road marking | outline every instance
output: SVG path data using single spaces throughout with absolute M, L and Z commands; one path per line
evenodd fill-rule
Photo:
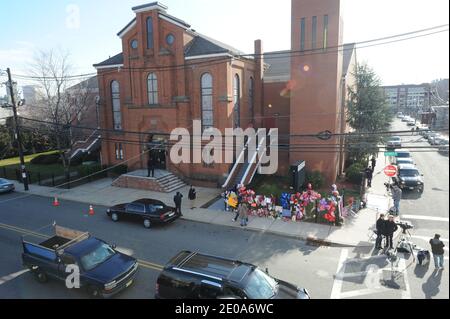
M 374 294 L 379 293 L 386 293 L 386 289 L 384 288 L 379 288 L 377 289 L 371 288 L 367 289 L 364 289 L 351 291 L 340 293 L 341 299 L 351 298 L 361 296 Z
M 402 219 L 410 219 L 423 220 L 436 221 L 449 222 L 449 218 L 439 217 L 428 216 L 414 215 L 401 215 Z
M 338 278 L 338 274 L 343 273 L 345 273 L 345 261 L 347 260 L 349 252 L 348 249 L 342 249 L 340 258 L 338 264 L 337 270 L 336 272 L 336 276 L 334 280 L 331 294 L 330 299 L 340 299 L 341 297 L 341 293 L 342 289 L 343 281 L 342 279 Z
M 20 233 L 23 235 L 30 235 L 39 237 L 44 238 L 49 238 L 49 236 L 48 236 L 34 232 L 33 232 L 29 230 L 14 226 L 1 223 L 0 224 L 0 228 Z M 142 260 L 138 260 L 139 265 L 145 268 L 160 271 L 164 270 L 164 266 Z
M 0 285 L 1 285 L 14 279 L 30 271 L 31 270 L 27 269 L 5 276 L 0 278 Z
M 403 269 L 404 269 L 402 272 L 403 274 L 405 286 L 405 290 L 402 291 L 402 299 L 411 299 L 411 294 L 408 276 L 407 269 L 406 261 L 405 257 L 402 257 L 400 262 L 401 266 L 401 268 L 399 264 L 398 268 Z

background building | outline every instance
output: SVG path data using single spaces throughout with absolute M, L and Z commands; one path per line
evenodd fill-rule
M 387 102 L 394 112 L 401 112 L 408 115 L 415 116 L 419 113 L 429 108 L 431 104 L 431 85 L 427 83 L 416 85 L 412 84 L 410 85 L 384 86 L 383 88 L 387 101 Z

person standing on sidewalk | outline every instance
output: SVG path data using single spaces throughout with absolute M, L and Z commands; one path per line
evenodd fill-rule
M 377 162 L 375 156 L 373 156 L 371 160 L 372 168 L 372 172 L 376 171 L 375 170 L 376 164 Z
M 377 236 L 375 245 L 375 249 L 379 249 L 378 250 L 382 249 L 382 240 L 383 236 L 386 232 L 385 227 L 386 229 L 386 223 L 385 216 L 384 214 L 380 214 L 379 218 L 376 223 L 376 232 Z
M 146 177 L 150 177 L 154 178 L 154 171 L 155 173 L 154 164 L 154 160 L 152 152 L 150 152 L 148 156 L 147 166 L 148 172 L 148 176 Z
M 394 210 L 396 215 L 398 216 L 400 212 L 399 209 L 400 203 L 402 196 L 402 191 L 398 185 L 394 185 L 392 188 L 392 197 L 394 201 Z
M 440 239 L 440 235 L 436 234 L 434 238 L 429 241 L 431 242 L 429 242 L 431 246 L 435 264 L 435 268 L 440 270 L 444 270 L 444 249 L 445 245 L 444 244 Z
M 195 208 L 196 194 L 196 190 L 191 184 L 190 189 L 188 194 L 188 198 L 190 201 L 191 210 Z
M 367 167 L 369 168 L 366 168 L 365 172 L 367 180 L 367 185 L 369 188 L 372 187 L 373 171 L 372 167 Z
M 393 215 L 390 215 L 388 220 L 385 225 L 386 246 L 388 249 L 392 249 L 394 247 L 393 244 L 393 237 L 395 233 L 398 229 L 398 227 L 396 223 Z
M 241 203 L 238 208 L 238 210 L 240 221 L 240 225 L 243 227 L 247 226 L 248 218 L 248 210 L 246 204 L 242 203 Z
M 181 207 L 183 195 L 179 192 L 178 191 L 174 197 L 174 201 L 176 209 L 176 213 L 180 215 L 180 216 L 184 216 L 183 215 L 181 211 Z

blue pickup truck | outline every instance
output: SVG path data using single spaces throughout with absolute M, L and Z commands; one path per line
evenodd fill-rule
M 37 244 L 22 238 L 23 251 L 22 256 L 23 265 L 28 268 L 39 282 L 46 283 L 50 277 L 65 282 L 71 273 L 66 271 L 74 267 L 79 270 L 79 289 L 85 289 L 92 298 L 107 298 L 112 296 L 132 285 L 136 273 L 138 269 L 138 263 L 136 259 L 116 251 L 115 246 L 93 237 L 89 234 L 61 227 L 53 224 L 52 236 L 47 236 L 36 233 L 30 237 L 41 238 Z

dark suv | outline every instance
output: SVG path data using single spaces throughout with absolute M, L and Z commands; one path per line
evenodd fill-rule
M 422 194 L 424 190 L 424 184 L 422 176 L 415 165 L 411 164 L 398 164 L 398 176 L 394 177 L 394 181 L 399 185 L 401 189 L 406 190 L 416 190 Z
M 273 278 L 263 271 L 251 264 L 219 257 L 187 251 L 183 251 L 169 261 L 157 280 L 155 298 L 160 299 L 311 299 L 306 289 L 299 288 L 289 283 Z

